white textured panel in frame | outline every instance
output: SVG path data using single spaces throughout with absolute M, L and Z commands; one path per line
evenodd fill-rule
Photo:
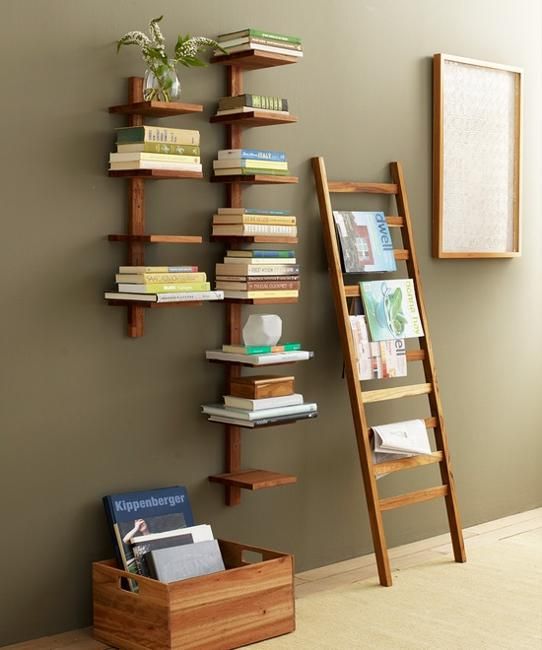
M 438 245 L 433 248 L 438 257 L 511 257 L 519 254 L 519 205 L 521 69 L 445 55 L 435 55 L 435 74 L 438 78 L 435 84 L 435 177 L 435 227 Z

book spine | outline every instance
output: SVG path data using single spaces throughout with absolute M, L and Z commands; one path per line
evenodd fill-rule
M 186 144 L 199 146 L 200 142 L 200 135 L 199 131 L 182 129 L 167 128 L 160 126 L 142 126 L 138 127 L 124 127 L 117 130 L 117 143 L 121 144 L 126 143 L 155 142 L 175 144 Z
M 250 28 L 248 31 L 248 36 L 252 38 L 257 38 L 275 41 L 279 41 L 285 43 L 301 44 L 301 39 L 296 36 L 285 35 L 271 32 L 267 32 Z
M 280 111 L 288 111 L 288 100 L 282 97 L 262 95 L 246 94 L 233 97 L 227 97 L 219 100 L 219 110 L 225 110 L 242 107 L 250 107 L 256 109 L 264 109 Z
M 218 159 L 221 160 L 235 158 L 259 160 L 266 160 L 283 162 L 286 161 L 286 156 L 285 152 L 268 150 L 246 149 L 232 149 L 228 150 L 221 150 L 218 154 Z
M 225 231 L 237 230 L 241 231 L 245 234 L 279 234 L 291 236 L 297 236 L 297 227 L 295 226 L 267 224 L 245 224 L 239 227 L 227 225 L 213 225 L 213 233 L 218 234 L 222 233 L 229 234 Z
M 136 152 L 188 156 L 200 156 L 200 147 L 198 146 L 185 144 L 174 144 L 162 142 L 150 142 L 146 141 L 141 143 L 117 144 L 117 153 L 124 153 Z
M 214 290 L 216 291 L 192 292 L 182 293 L 184 292 L 171 293 L 157 294 L 157 302 L 176 302 L 187 301 L 210 300 L 221 300 L 225 297 L 223 291 Z
M 299 265 L 265 265 L 249 264 L 237 265 L 230 263 L 217 263 L 216 267 L 217 275 L 221 275 L 220 271 L 223 271 L 225 275 L 231 274 L 235 271 L 242 271 L 241 275 L 246 276 L 257 276 L 261 275 L 265 276 L 298 275 L 300 270 Z
M 277 169 L 257 167 L 242 167 L 240 168 L 229 168 L 215 169 L 213 173 L 217 176 L 240 175 L 288 175 L 289 171 L 288 169 Z
M 287 344 L 276 346 L 247 346 L 243 349 L 237 350 L 241 353 L 254 354 L 273 353 L 300 350 L 302 345 L 299 343 L 285 343 Z M 222 346 L 226 349 L 223 351 L 228 351 L 227 348 L 232 346 Z
M 144 284 L 127 284 L 119 283 L 118 292 L 149 293 L 163 293 L 186 292 L 209 291 L 210 287 L 210 283 L 206 282 L 202 282 L 198 283 L 187 283 L 157 284 L 148 283 Z
M 117 274 L 116 279 L 117 282 L 127 282 L 151 284 L 160 284 L 182 282 L 194 283 L 195 282 L 202 282 L 206 281 L 206 273 L 190 274 L 186 273 L 143 273 L 141 274 Z
M 146 267 L 142 266 L 120 266 L 118 272 L 120 274 L 128 274 L 133 273 L 133 274 L 156 273 L 193 273 L 198 272 L 198 266 L 184 266 L 156 267 L 150 266 Z
M 250 291 L 251 290 L 260 290 L 258 289 L 267 290 L 299 290 L 300 286 L 300 281 L 276 282 L 259 282 L 255 281 L 246 283 L 246 289 Z
M 248 214 L 257 215 L 287 216 L 291 216 L 291 212 L 284 210 L 268 210 L 249 208 L 218 208 L 217 213 L 221 215 L 233 215 L 231 214 L 240 215 Z
M 171 162 L 175 164 L 182 163 L 200 164 L 200 156 L 193 156 L 176 154 L 154 153 L 130 152 L 126 153 L 111 153 L 109 157 L 109 162 L 145 162 L 149 161 L 152 162 L 156 161 L 161 162 Z
M 230 215 L 231 222 L 229 222 L 221 215 L 220 220 L 216 222 L 213 220 L 213 225 L 224 225 L 247 224 L 269 224 L 273 225 L 296 226 L 296 216 L 286 217 L 280 217 L 269 215 L 249 215 L 247 214 L 234 221 L 233 218 L 236 215 Z M 274 257 L 279 257 L 278 255 Z
M 220 169 L 225 170 L 233 168 L 268 169 L 273 170 L 288 170 L 288 163 L 280 161 L 259 160 L 239 158 L 233 159 L 226 160 L 219 160 L 213 161 L 213 167 L 215 170 Z M 116 154 L 110 154 L 113 156 Z
M 275 46 L 291 50 L 302 51 L 303 48 L 301 43 L 295 42 L 282 41 L 274 40 L 268 38 L 264 38 L 255 36 L 251 36 L 248 40 L 248 44 Z

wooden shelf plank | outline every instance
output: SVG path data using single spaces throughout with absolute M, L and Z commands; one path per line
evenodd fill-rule
M 210 181 L 214 183 L 231 183 L 254 184 L 293 184 L 298 183 L 298 177 L 289 176 L 255 174 L 253 175 L 232 175 L 218 176 L 212 175 Z
M 212 57 L 210 61 L 212 63 L 234 66 L 246 69 L 259 69 L 297 63 L 301 57 L 291 56 L 258 50 L 252 49 L 246 51 L 229 54 L 223 54 Z
M 136 170 L 109 170 L 107 174 L 111 177 L 128 178 L 144 178 L 157 180 L 178 179 L 202 179 L 203 175 L 202 172 L 181 171 L 177 170 L 143 169 Z
M 144 234 L 145 235 L 123 234 L 108 234 L 108 241 L 125 242 L 162 243 L 202 244 L 203 240 L 202 236 L 174 235 Z
M 109 112 L 112 113 L 128 115 L 142 115 L 156 117 L 161 117 L 172 116 L 191 113 L 199 113 L 203 111 L 203 105 L 180 102 L 143 101 L 142 101 L 113 106 L 109 107 Z
M 384 389 L 380 389 L 362 392 L 362 397 L 363 403 L 371 403 L 421 395 L 432 393 L 432 387 L 431 383 L 424 383 L 422 384 L 417 384 Z
M 233 486 L 249 490 L 256 490 L 281 486 L 296 483 L 298 478 L 294 475 L 282 474 L 265 470 L 249 469 L 241 470 L 235 472 L 209 476 L 209 481 L 229 486 Z
M 210 123 L 229 124 L 239 125 L 244 128 L 295 123 L 299 119 L 295 116 L 291 115 L 276 115 L 256 110 L 224 115 L 215 115 L 210 118 Z
M 282 298 L 249 298 L 245 299 L 235 298 L 224 298 L 224 302 L 228 303 L 232 303 L 252 305 L 258 305 L 281 304 L 293 304 L 298 302 L 298 297 L 284 297 Z
M 250 235 L 246 236 L 216 235 L 211 235 L 210 240 L 213 241 L 225 241 L 231 243 L 266 243 L 289 244 L 298 244 L 298 238 L 296 237 L 269 235 Z
M 384 511 L 433 499 L 447 495 L 449 491 L 447 485 L 442 485 L 436 487 L 424 489 L 388 498 L 380 499 L 379 503 L 381 511 Z
M 443 451 L 438 451 L 428 455 L 418 455 L 375 464 L 373 468 L 375 476 L 379 476 L 385 474 L 417 467 L 441 462 L 443 458 Z
M 384 194 L 390 194 L 394 195 L 398 193 L 398 188 L 397 184 L 391 183 L 354 182 L 353 182 L 331 181 L 328 184 L 329 192 L 338 193 L 361 193 Z
M 135 306 L 147 308 L 177 307 L 194 307 L 203 305 L 203 302 L 222 302 L 220 301 L 189 301 L 167 302 L 154 302 L 146 301 L 124 300 L 107 299 L 107 303 L 112 306 Z

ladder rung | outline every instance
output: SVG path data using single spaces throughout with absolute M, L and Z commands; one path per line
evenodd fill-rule
M 410 255 L 409 256 L 409 251 L 405 249 L 394 249 L 394 255 L 395 259 L 401 261 L 405 261 L 409 259 Z
M 424 489 L 396 496 L 379 500 L 380 509 L 384 511 L 429 500 L 447 495 L 449 490 L 447 485 L 443 485 L 435 487 Z
M 427 383 L 423 384 L 419 384 L 384 389 L 380 389 L 362 392 L 362 399 L 363 403 L 370 403 L 421 395 L 430 393 L 432 391 L 432 387 L 431 383 Z
M 399 216 L 386 216 L 386 219 L 388 227 L 403 227 L 404 225 L 404 218 Z
M 438 451 L 431 454 L 419 455 L 378 463 L 373 465 L 374 472 L 375 476 L 412 468 L 430 464 L 438 463 L 443 460 L 443 451 Z
M 398 191 L 397 184 L 387 183 L 354 182 L 353 182 L 331 181 L 328 184 L 328 192 L 351 192 L 385 194 L 391 194 L 395 195 Z

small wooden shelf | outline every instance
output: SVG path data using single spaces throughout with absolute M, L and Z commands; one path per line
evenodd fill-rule
M 311 360 L 313 358 L 309 356 L 309 359 L 304 359 L 281 361 L 276 361 L 272 363 L 266 364 L 262 364 L 258 365 L 236 361 L 232 361 L 219 359 L 206 359 L 211 363 L 226 364 L 236 366 L 241 366 L 249 368 L 258 369 L 262 371 L 268 367 L 280 365 L 289 365 L 302 362 Z
M 238 243 L 266 243 L 289 244 L 298 244 L 298 238 L 296 237 L 269 235 L 250 235 L 246 236 L 218 235 L 211 235 L 210 240 L 213 241 L 226 241 L 233 244 Z M 249 259 L 247 258 L 239 258 L 242 259 Z
M 255 110 L 253 111 L 241 112 L 237 114 L 221 115 L 215 115 L 210 118 L 211 123 L 229 124 L 238 125 L 245 128 L 293 123 L 297 122 L 297 117 L 290 115 L 274 115 L 261 111 Z
M 199 172 L 159 169 L 138 169 L 136 170 L 109 170 L 107 174 L 111 177 L 130 178 L 140 178 L 160 180 L 165 179 L 203 179 L 203 173 Z
M 163 243 L 188 244 L 201 244 L 203 241 L 203 237 L 199 236 L 175 235 L 143 234 L 139 235 L 133 234 L 108 234 L 108 241 L 123 242 Z
M 235 472 L 209 476 L 209 481 L 232 487 L 236 487 L 249 490 L 256 490 L 281 486 L 296 483 L 298 478 L 294 475 L 282 474 L 265 470 L 251 469 L 246 469 Z
M 291 56 L 258 50 L 253 49 L 235 53 L 215 56 L 211 58 L 210 62 L 247 69 L 259 69 L 284 65 L 297 63 L 301 57 Z
M 191 307 L 203 305 L 203 302 L 216 302 L 214 301 L 188 301 L 166 302 L 136 301 L 138 300 L 122 300 L 108 299 L 107 302 L 110 306 L 118 306 L 127 307 L 134 306 L 146 308 L 178 307 Z
M 223 302 L 228 303 L 232 303 L 252 305 L 286 304 L 293 304 L 298 302 L 299 298 L 295 297 L 286 297 L 280 298 L 224 298 Z
M 230 183 L 253 184 L 293 184 L 298 183 L 298 177 L 292 176 L 278 176 L 270 175 L 257 174 L 253 175 L 230 175 L 218 176 L 212 175 L 210 181 L 216 183 Z
M 179 115 L 191 113 L 201 113 L 203 110 L 203 105 L 197 104 L 174 102 L 148 101 L 142 101 L 109 107 L 109 112 L 114 113 L 128 115 L 141 115 L 155 117 L 163 117 Z

